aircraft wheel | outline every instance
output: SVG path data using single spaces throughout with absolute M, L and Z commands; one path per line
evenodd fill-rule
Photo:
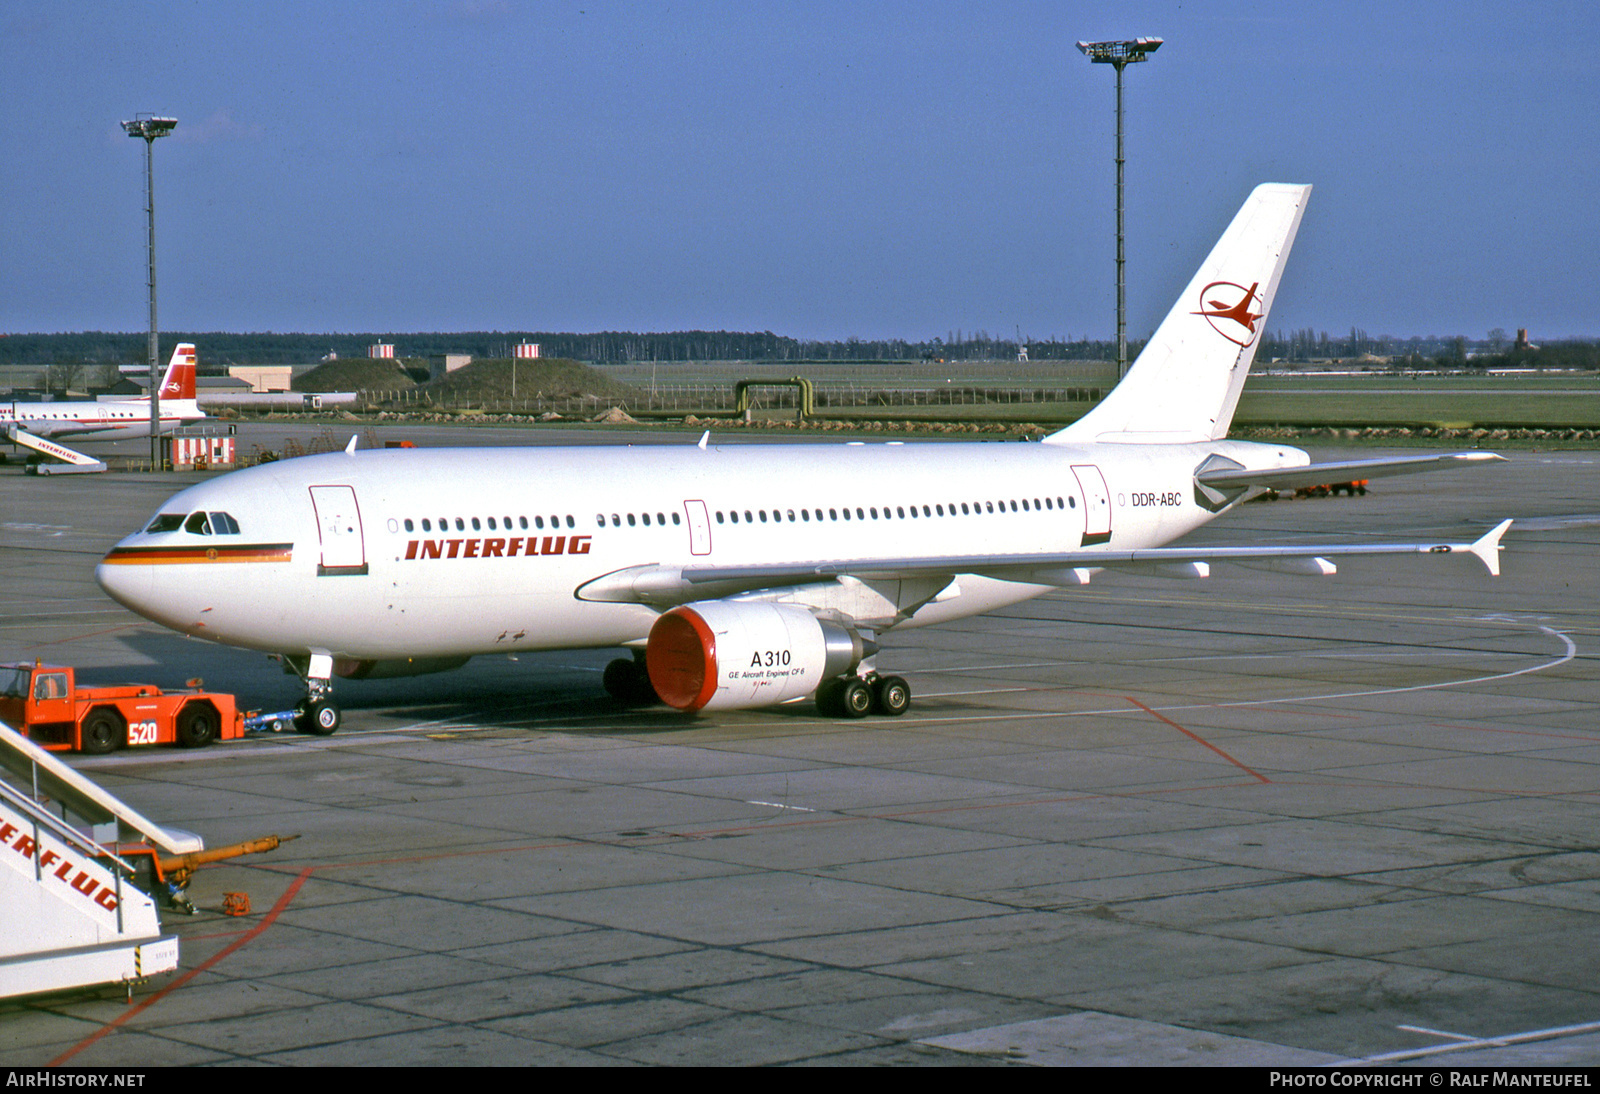
M 619 658 L 609 662 L 603 673 L 602 684 L 608 694 L 619 701 L 628 701 L 629 689 L 634 666 L 632 660 Z
M 652 706 L 660 703 L 661 701 L 650 679 L 645 664 L 636 661 L 632 663 L 631 682 L 625 701 L 637 706 Z
M 876 710 L 880 713 L 889 716 L 899 716 L 906 712 L 911 702 L 911 694 L 908 683 L 902 678 L 895 676 L 887 676 L 877 680 L 873 688 L 873 696 Z
M 652 705 L 661 702 L 649 678 L 647 669 L 642 663 L 634 659 L 619 658 L 608 664 L 601 679 L 607 693 L 619 701 L 631 705 Z
M 332 735 L 342 723 L 342 714 L 335 705 L 325 700 L 319 700 L 308 705 L 296 718 L 296 727 L 298 731 L 315 735 L 326 736 Z
M 838 696 L 841 715 L 850 718 L 863 718 L 873 710 L 874 701 L 872 689 L 866 682 L 856 677 L 844 682 Z
M 114 751 L 125 739 L 125 727 L 120 717 L 114 712 L 107 710 L 100 710 L 91 713 L 82 725 L 81 740 L 81 751 L 90 754 L 104 754 Z
M 815 699 L 819 713 L 826 717 L 840 717 L 844 714 L 838 697 L 845 681 L 835 679 L 826 681 L 818 687 Z
M 180 714 L 175 725 L 176 739 L 181 746 L 192 748 L 199 748 L 210 744 L 217 738 L 220 720 L 218 714 L 209 704 L 201 703 L 188 705 Z

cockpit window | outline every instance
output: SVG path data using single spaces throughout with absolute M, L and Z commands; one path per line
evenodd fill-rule
M 150 523 L 145 530 L 148 533 L 174 532 L 182 528 L 185 520 L 185 514 L 158 514 Z
M 189 516 L 183 526 L 185 531 L 193 534 L 210 535 L 212 531 L 206 512 L 198 511 Z
M 212 512 L 209 517 L 213 531 L 217 534 L 236 535 L 240 533 L 238 524 L 231 515 L 225 512 Z

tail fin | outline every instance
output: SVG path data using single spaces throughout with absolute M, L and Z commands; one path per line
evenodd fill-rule
M 1226 436 L 1311 188 L 1307 185 L 1263 184 L 1254 190 L 1119 385 L 1089 414 L 1046 440 L 1056 442 L 1113 441 L 1161 443 L 1220 439 Z
M 193 400 L 196 396 L 196 347 L 192 344 L 184 343 L 176 346 L 162 381 L 159 397 L 164 400 Z

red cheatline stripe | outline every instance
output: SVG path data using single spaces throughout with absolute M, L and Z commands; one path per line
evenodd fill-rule
M 156 548 L 115 548 L 102 559 L 103 564 L 116 565 L 152 565 L 217 562 L 225 563 L 246 562 L 287 562 L 292 560 L 292 544 L 256 544 L 252 545 Z
M 1123 696 L 1127 701 L 1169 726 L 1210 750 L 1262 783 L 1270 783 L 1271 780 L 1172 720 L 1159 713 L 1131 696 Z
M 291 902 L 315 868 L 306 866 L 295 878 L 275 904 L 253 928 L 239 936 L 236 940 L 196 967 L 180 975 L 170 983 L 49 1062 L 48 1066 L 60 1066 L 117 1028 L 254 939 L 267 929 Z

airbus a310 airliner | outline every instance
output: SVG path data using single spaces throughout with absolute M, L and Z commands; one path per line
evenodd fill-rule
M 700 445 L 355 451 L 293 459 L 232 473 L 180 492 L 100 562 L 96 578 L 111 596 L 134 611 L 184 634 L 279 655 L 306 681 L 300 728 L 331 734 L 341 720 L 331 695 L 331 678 L 409 675 L 457 667 L 473 655 L 550 649 L 627 647 L 635 656 L 611 662 L 604 681 L 612 695 L 692 711 L 765 706 L 814 695 L 821 710 L 839 716 L 904 713 L 912 697 L 904 679 L 875 671 L 876 639 L 883 631 L 960 619 L 1088 581 L 1101 569 L 1203 578 L 1212 563 L 1229 561 L 1310 574 L 1333 573 L 1330 555 L 1470 552 L 1497 575 L 1503 523 L 1475 542 L 1194 548 L 1164 546 L 1260 491 L 1467 465 L 1501 457 L 1482 452 L 1316 464 L 1300 449 L 1225 438 L 1311 187 L 1270 183 L 1255 189 L 1121 383 L 1089 414 L 1039 443 Z

